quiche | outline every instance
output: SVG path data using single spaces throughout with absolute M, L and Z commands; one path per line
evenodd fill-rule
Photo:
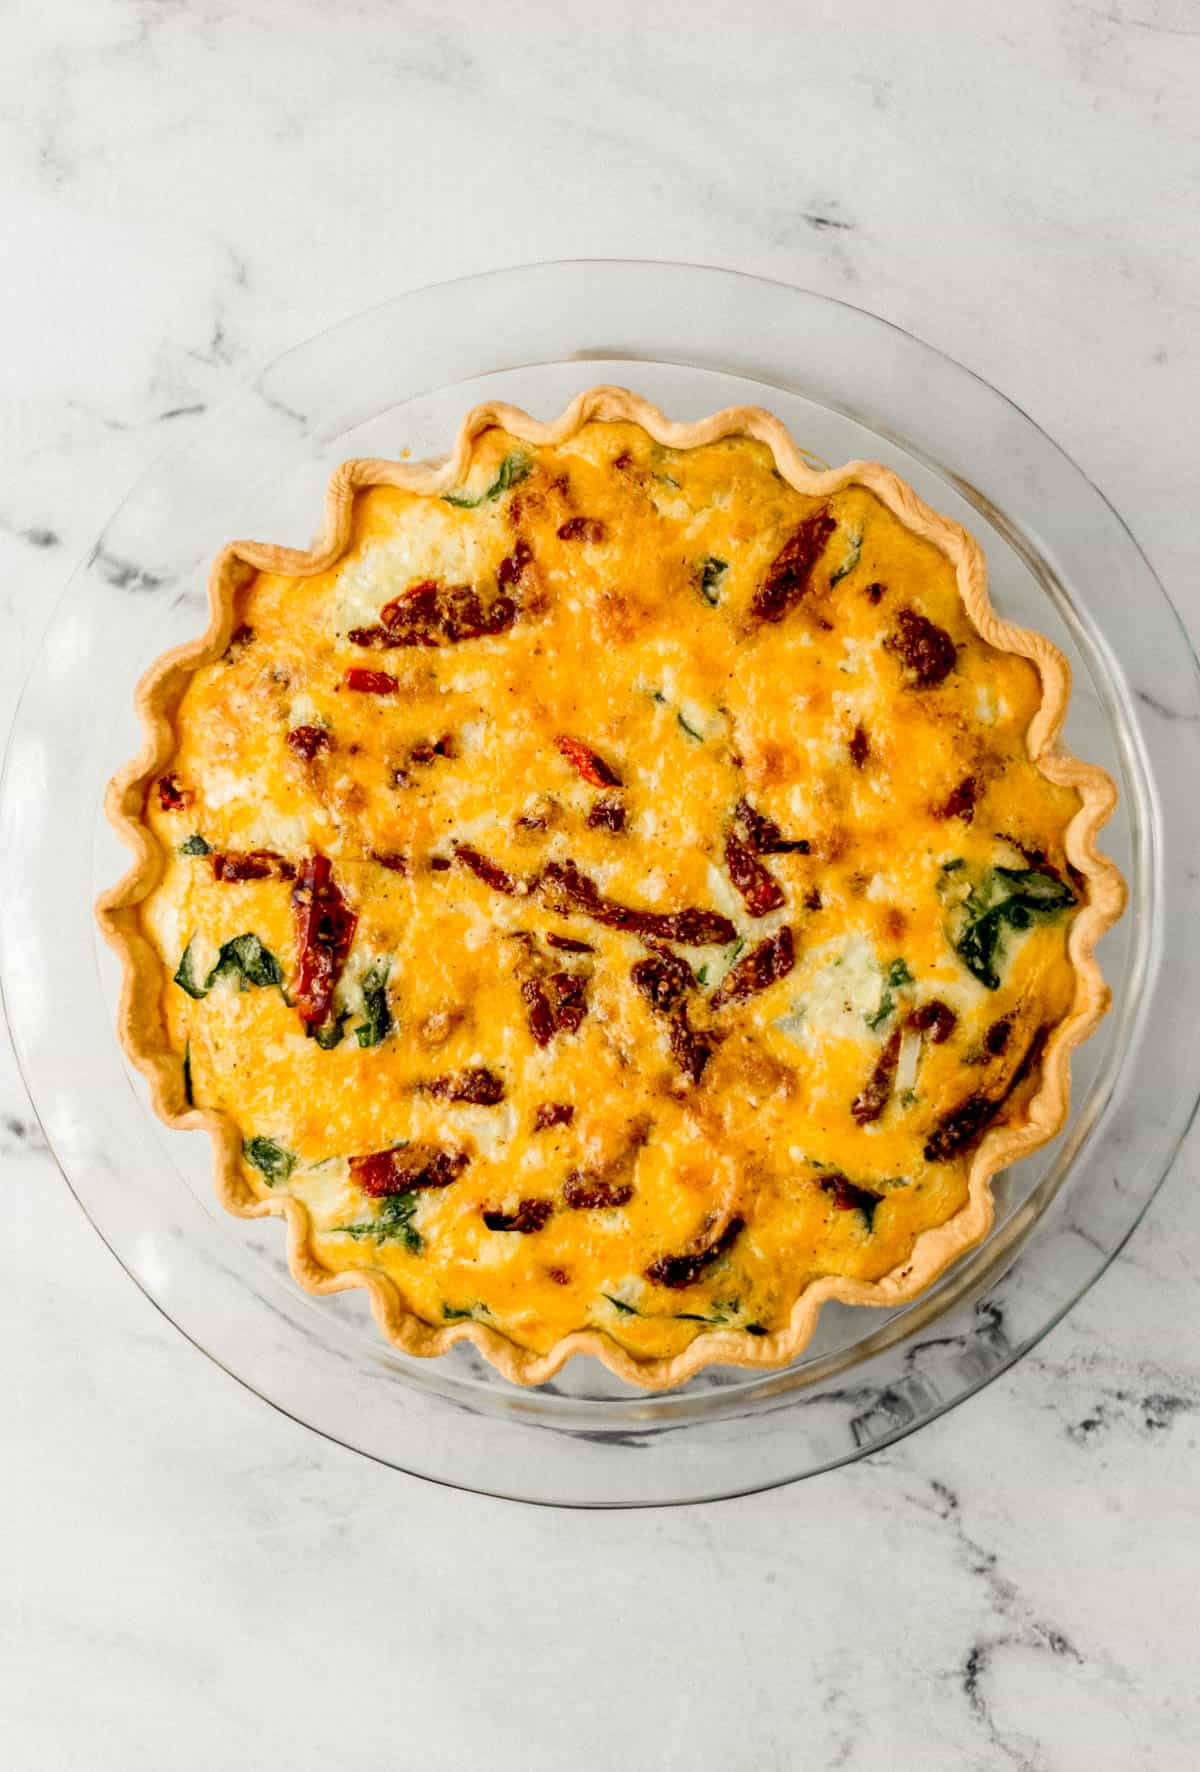
M 994 1173 L 1055 1135 L 1068 1116 L 1069 1056 L 1108 1006 L 1093 947 L 1123 908 L 1123 881 L 1095 840 L 1117 797 L 1109 776 L 1060 749 L 1069 667 L 1050 641 L 1002 621 L 989 605 L 981 548 L 881 464 L 814 465 L 767 412 L 745 407 L 678 424 L 627 390 L 596 388 L 548 425 L 502 403 L 476 407 L 444 463 L 351 460 L 332 475 L 323 536 L 311 552 L 237 541 L 214 562 L 208 632 L 158 661 L 139 686 L 146 746 L 110 786 L 109 815 L 136 852 L 132 871 L 99 904 L 99 922 L 125 962 L 119 1032 L 166 1122 L 212 1133 L 220 1200 L 235 1214 L 284 1218 L 293 1275 L 313 1293 L 363 1287 L 385 1337 L 410 1355 L 436 1355 L 466 1340 L 516 1383 L 541 1384 L 582 1351 L 647 1390 L 676 1384 L 711 1362 L 770 1369 L 798 1356 L 826 1300 L 890 1307 L 912 1298 L 990 1229 Z

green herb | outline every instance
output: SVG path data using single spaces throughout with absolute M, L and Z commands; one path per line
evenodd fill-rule
M 312 1036 L 320 1048 L 327 1051 L 335 1049 L 340 1043 L 344 1035 L 344 1025 L 350 1014 L 349 1009 L 342 1009 L 329 1021 L 322 1026 L 312 1029 Z
M 858 1204 L 857 1209 L 861 1216 L 868 1232 L 873 1232 L 873 1223 L 876 1211 L 881 1201 L 877 1198 L 873 1197 Z
M 278 961 L 253 932 L 247 932 L 222 945 L 216 962 L 205 981 L 204 990 L 208 992 L 221 977 L 228 975 L 240 979 L 239 988 L 283 986 L 283 973 Z
M 414 1191 L 386 1197 L 381 1203 L 377 1215 L 372 1219 L 354 1224 L 335 1227 L 342 1233 L 356 1239 L 376 1242 L 401 1241 L 409 1253 L 418 1254 L 422 1247 L 422 1237 L 412 1222 L 419 1204 L 419 1195 Z
M 289 1178 L 297 1163 L 297 1156 L 268 1137 L 255 1136 L 243 1142 L 243 1154 L 248 1162 L 260 1171 L 269 1185 L 273 1187 Z
M 190 1106 L 194 1105 L 190 1047 L 190 1040 L 185 1046 L 182 1065 L 184 1092 L 186 1104 Z
M 711 1314 L 703 1314 L 683 1312 L 673 1314 L 675 1320 L 696 1322 L 715 1327 L 730 1327 L 740 1308 L 740 1301 L 737 1297 L 726 1300 L 714 1300 Z
M 194 833 L 179 845 L 178 853 L 183 856 L 202 856 L 211 853 L 211 847 L 204 837 L 199 833 Z
M 381 961 L 372 966 L 363 978 L 362 989 L 365 1021 L 354 1030 L 359 1046 L 365 1048 L 376 1046 L 385 1038 L 392 1026 L 386 987 L 390 969 L 389 961 Z
M 533 465 L 531 458 L 521 451 L 513 451 L 503 459 L 496 477 L 486 491 L 479 495 L 461 494 L 443 495 L 445 501 L 458 508 L 471 509 L 496 499 L 526 478 L 531 473 Z
M 867 1025 L 872 1031 L 876 1031 L 891 1017 L 895 1009 L 895 991 L 916 981 L 902 958 L 897 958 L 890 966 L 884 978 L 884 986 L 877 1012 L 865 1018 Z
M 1002 958 L 1005 930 L 1019 932 L 1029 929 L 1037 921 L 1049 921 L 1076 903 L 1074 891 L 1058 877 L 1037 869 L 1013 869 L 996 866 L 987 871 L 962 904 L 964 923 L 953 946 L 966 967 L 990 990 L 997 990 L 1002 982 L 996 963 Z
M 475 1306 L 463 1307 L 453 1306 L 447 1303 L 442 1304 L 442 1318 L 447 1321 L 455 1321 L 473 1318 Z
M 642 1314 L 636 1308 L 613 1295 L 601 1293 L 620 1314 L 638 1316 Z
M 706 962 L 697 971 L 695 975 L 698 984 L 702 986 L 707 984 L 709 968 Z
M 173 981 L 193 999 L 200 1000 L 206 995 L 207 986 L 198 982 L 193 973 L 193 937 L 187 942 Z
M 704 735 L 689 724 L 682 712 L 677 712 L 676 716 L 678 725 L 692 740 L 698 743 L 704 743 Z
M 863 539 L 863 533 L 861 528 L 849 534 L 847 551 L 839 566 L 831 573 L 829 582 L 831 588 L 836 585 L 858 565 L 861 554 Z
M 709 556 L 702 563 L 699 585 L 701 596 L 710 607 L 716 607 L 719 601 L 719 587 L 728 569 L 728 562 L 714 556 Z
M 908 1089 L 903 1092 L 900 1098 L 901 1106 L 907 1108 L 912 1107 L 918 1101 L 918 1096 L 915 1089 Z

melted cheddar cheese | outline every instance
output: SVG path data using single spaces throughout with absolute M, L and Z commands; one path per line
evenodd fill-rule
M 783 481 L 766 446 L 743 436 L 673 452 L 630 423 L 588 423 L 565 444 L 532 448 L 493 428 L 478 439 L 464 487 L 451 499 L 378 486 L 357 498 L 350 549 L 318 577 L 253 576 L 240 593 L 230 651 L 196 670 L 177 708 L 172 772 L 151 787 L 147 814 L 168 859 L 141 915 L 164 961 L 163 1015 L 195 1103 L 228 1113 L 243 1133 L 246 1180 L 260 1196 L 290 1192 L 310 1211 L 314 1252 L 330 1269 L 384 1269 L 411 1310 L 433 1325 L 469 1315 L 538 1352 L 578 1327 L 600 1328 L 638 1357 L 673 1355 L 712 1325 L 770 1333 L 816 1276 L 882 1277 L 963 1206 L 970 1153 L 989 1125 L 1019 1121 L 1036 1081 L 1039 1041 L 1069 1010 L 1074 985 L 1066 938 L 1083 889 L 1062 848 L 1079 797 L 1039 773 L 1025 747 L 1041 686 L 1029 660 L 988 646 L 966 619 L 950 561 L 859 485 L 817 500 Z

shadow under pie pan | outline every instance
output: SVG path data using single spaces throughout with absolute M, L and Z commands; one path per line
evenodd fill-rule
M 902 1435 L 960 1401 L 1038 1340 L 1106 1266 L 1152 1198 L 1194 1110 L 1197 1084 L 1189 1039 L 1200 966 L 1186 933 L 1199 842 L 1192 784 L 1200 758 L 1200 710 L 1195 663 L 1171 606 L 1119 518 L 1075 466 L 1023 414 L 968 372 L 869 314 L 787 287 L 697 267 L 601 262 L 532 266 L 406 295 L 284 355 L 219 413 L 203 417 L 116 513 L 56 612 L 16 717 L 3 782 L 5 921 L 0 938 L 6 1008 L 23 1073 L 54 1152 L 86 1212 L 137 1283 L 194 1342 L 261 1396 L 321 1432 L 408 1472 L 486 1492 L 566 1505 L 656 1505 L 744 1492 L 811 1474 Z M 585 387 L 623 382 L 684 422 L 735 404 L 767 407 L 803 447 L 826 461 L 879 460 L 977 537 L 987 553 L 992 599 L 1002 616 L 1049 636 L 1068 655 L 1075 679 L 1064 743 L 1114 776 L 1121 801 L 1102 841 L 1129 883 L 1129 911 L 1098 949 L 1114 1007 L 1073 1063 L 1072 1118 L 1058 1140 L 996 1178 L 993 1232 L 916 1300 L 890 1312 L 829 1305 L 801 1357 L 781 1372 L 708 1367 L 675 1391 L 642 1396 L 587 1359 L 575 1359 L 539 1390 L 517 1391 L 466 1347 L 424 1362 L 381 1343 L 359 1295 L 309 1299 L 292 1284 L 277 1224 L 229 1220 L 213 1198 L 208 1138 L 161 1127 L 113 1038 L 118 969 L 93 930 L 91 901 L 122 872 L 124 856 L 101 811 L 105 780 L 139 746 L 131 687 L 153 658 L 203 629 L 207 563 L 226 536 L 246 533 L 305 547 L 330 468 L 348 457 L 445 454 L 469 408 L 496 399 L 553 418 Z

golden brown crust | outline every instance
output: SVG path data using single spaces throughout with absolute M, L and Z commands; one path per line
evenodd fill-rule
M 328 483 L 324 534 L 310 553 L 251 541 L 230 543 L 216 558 L 209 581 L 210 621 L 204 636 L 164 655 L 142 678 L 135 698 L 147 737 L 140 753 L 110 784 L 106 805 L 110 821 L 135 853 L 132 868 L 96 905 L 99 924 L 124 965 L 117 1031 L 126 1051 L 147 1079 L 154 1109 L 170 1126 L 206 1130 L 213 1136 L 217 1194 L 228 1211 L 244 1217 L 284 1216 L 290 1265 L 297 1282 L 313 1294 L 365 1287 L 381 1331 L 405 1353 L 426 1357 L 468 1340 L 511 1381 L 528 1386 L 546 1382 L 576 1353 L 591 1353 L 619 1377 L 650 1391 L 676 1386 L 711 1362 L 766 1369 L 787 1365 L 806 1347 L 825 1301 L 893 1307 L 921 1294 L 952 1261 L 986 1237 L 993 1217 L 991 1178 L 1059 1133 L 1069 1113 L 1071 1051 L 1094 1030 L 1111 998 L 1094 956 L 1097 941 L 1122 913 L 1126 889 L 1118 869 L 1097 849 L 1097 835 L 1117 802 L 1116 786 L 1102 768 L 1081 762 L 1057 746 L 1071 689 L 1068 662 L 1049 639 L 1001 620 L 989 601 L 983 552 L 963 528 L 934 512 L 896 475 L 878 463 L 856 462 L 821 472 L 811 467 L 779 421 L 758 407 L 733 407 L 692 425 L 676 422 L 627 389 L 599 386 L 580 395 L 555 422 L 546 425 L 504 402 L 485 402 L 466 417 L 453 453 L 439 465 L 369 459 L 344 462 Z M 171 719 L 191 673 L 223 654 L 231 637 L 237 591 L 256 570 L 307 578 L 330 568 L 348 547 L 354 498 L 366 488 L 386 484 L 436 496 L 462 482 L 477 437 L 494 426 L 532 444 L 559 444 L 592 420 L 636 422 L 658 443 L 685 450 L 731 435 L 750 435 L 769 446 L 782 477 L 803 494 L 830 494 L 852 483 L 870 489 L 912 532 L 934 543 L 953 563 L 962 600 L 975 630 L 995 648 L 1029 658 L 1039 671 L 1043 699 L 1027 733 L 1028 755 L 1047 779 L 1076 790 L 1082 805 L 1066 831 L 1067 858 L 1088 881 L 1088 900 L 1072 922 L 1068 949 L 1077 981 L 1070 1011 L 1049 1035 L 1023 1125 L 996 1127 L 984 1137 L 971 1162 L 966 1205 L 945 1224 L 920 1233 L 907 1261 L 876 1282 L 824 1276 L 800 1294 L 786 1328 L 759 1338 L 740 1330 L 707 1331 L 674 1357 L 639 1361 L 601 1331 L 573 1331 L 544 1354 L 520 1348 L 495 1329 L 471 1320 L 433 1328 L 408 1310 L 391 1278 L 372 1269 L 330 1270 L 315 1253 L 307 1208 L 295 1198 L 259 1199 L 241 1175 L 241 1134 L 227 1114 L 186 1105 L 177 1055 L 167 1042 L 160 1006 L 161 959 L 140 927 L 139 908 L 158 882 L 163 856 L 144 818 L 147 785 L 162 772 L 176 745 Z

